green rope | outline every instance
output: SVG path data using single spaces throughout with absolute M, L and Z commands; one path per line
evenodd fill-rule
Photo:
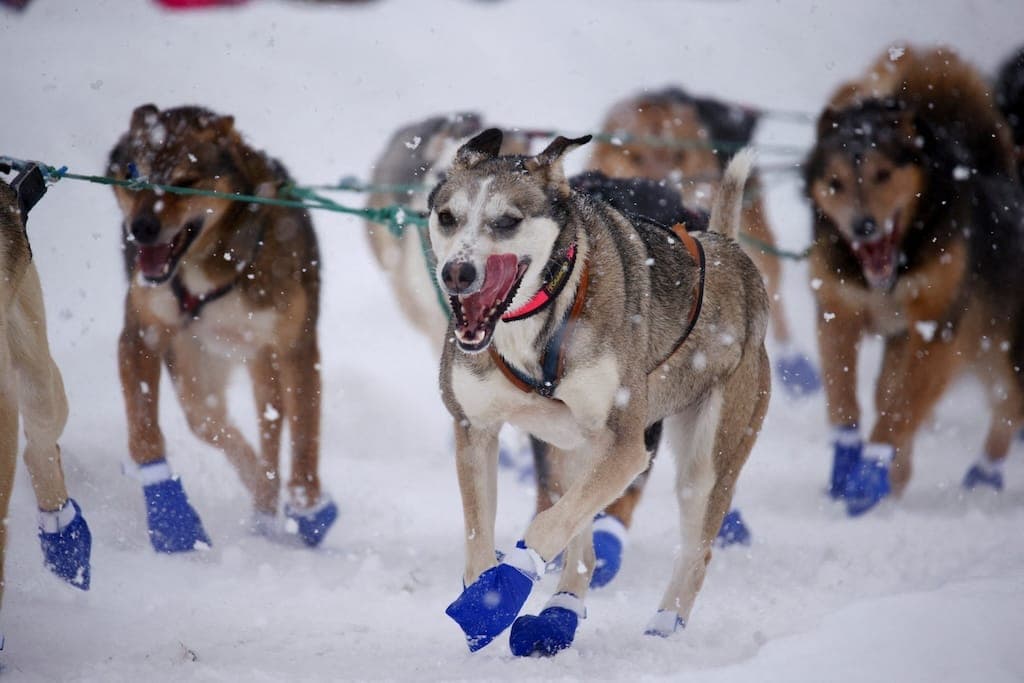
M 739 237 L 741 241 L 745 242 L 765 253 L 780 258 L 798 261 L 807 260 L 812 250 L 812 246 L 809 246 L 799 252 L 782 249 L 745 233 L 740 233 Z

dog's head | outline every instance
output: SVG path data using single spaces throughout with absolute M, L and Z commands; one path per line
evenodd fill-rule
M 927 144 L 927 136 L 913 112 L 892 100 L 869 100 L 841 110 L 827 110 L 819 120 L 817 141 L 805 165 L 805 189 L 816 210 L 833 226 L 847 243 L 860 264 L 864 277 L 872 287 L 887 289 L 894 283 L 899 263 L 901 245 L 914 223 L 920 198 L 925 191 L 928 180 L 927 164 L 922 151 Z
M 543 285 L 545 266 L 554 252 L 565 222 L 560 213 L 571 193 L 561 161 L 566 152 L 589 141 L 590 136 L 571 140 L 559 136 L 537 156 L 499 156 L 503 135 L 499 129 L 487 129 L 460 147 L 446 179 L 431 192 L 429 226 L 431 244 L 438 261 L 436 276 L 443 290 L 449 295 L 455 319 L 455 338 L 462 351 L 479 352 L 488 346 L 502 314 L 514 303 L 521 304 Z
M 133 112 L 129 129 L 112 152 L 108 172 L 119 179 L 143 179 L 152 183 L 228 193 L 251 193 L 255 191 L 249 166 L 267 162 L 262 156 L 247 149 L 235 129 L 233 117 L 219 115 L 200 107 L 181 107 L 161 111 L 152 105 L 143 105 Z M 227 199 L 149 190 L 134 191 L 123 187 L 115 187 L 115 193 L 124 217 L 125 239 L 137 246 L 137 264 L 142 278 L 153 283 L 164 281 L 172 275 L 182 257 L 205 230 L 216 224 L 232 208 L 233 202 Z
M 717 178 L 731 154 L 752 138 L 758 119 L 755 112 L 708 98 L 694 97 L 679 89 L 672 88 L 631 98 L 614 105 L 603 126 L 602 133 L 623 137 L 620 145 L 602 141 L 595 148 L 589 167 L 614 177 L 640 177 L 677 182 L 695 180 L 704 184 Z M 688 197 L 691 201 L 700 197 Z

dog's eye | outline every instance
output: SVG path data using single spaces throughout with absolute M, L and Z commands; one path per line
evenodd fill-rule
M 834 194 L 839 193 L 843 190 L 843 183 L 838 178 L 834 177 L 830 179 L 828 186 L 830 193 Z
M 875 179 L 876 184 L 883 184 L 887 182 L 891 177 L 891 171 L 888 169 L 881 169 L 876 172 Z
M 523 218 L 513 215 L 507 214 L 495 219 L 492 223 L 492 228 L 497 233 L 508 233 L 515 229 L 520 223 Z
M 438 222 L 441 227 L 449 229 L 455 227 L 456 221 L 455 217 L 449 210 L 443 210 L 438 213 Z

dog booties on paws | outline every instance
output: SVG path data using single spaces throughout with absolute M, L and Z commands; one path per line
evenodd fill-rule
M 600 588 L 611 582 L 620 570 L 627 535 L 627 529 L 620 520 L 613 516 L 601 513 L 596 517 L 593 526 L 593 546 L 595 554 L 595 565 L 590 583 L 590 588 Z
M 528 615 L 521 616 L 513 623 L 510 634 L 510 648 L 514 656 L 539 656 L 550 657 L 571 646 L 581 617 L 585 617 L 581 601 L 573 593 L 557 593 L 549 602 L 547 607 L 536 616 Z
M 544 570 L 544 562 L 536 552 L 528 549 L 523 541 L 519 541 L 515 549 L 505 555 L 504 561 L 485 571 L 470 585 L 464 588 L 462 593 L 446 610 L 446 614 L 454 620 L 464 632 L 469 650 L 474 652 L 486 646 L 508 627 L 512 625 Z
M 722 524 L 716 538 L 715 544 L 720 547 L 725 547 L 737 544 L 749 546 L 751 542 L 751 534 L 744 521 L 738 509 L 732 509 L 724 516 Z
M 285 510 L 285 516 L 297 524 L 296 532 L 300 539 L 309 547 L 315 547 L 320 544 L 338 517 L 338 507 L 327 494 L 322 494 L 319 499 L 314 505 L 307 508 L 299 508 L 286 503 Z
M 44 558 L 45 567 L 71 585 L 82 590 L 89 590 L 90 583 L 91 532 L 82 514 L 80 507 L 74 499 L 69 498 L 60 509 L 54 512 L 41 512 L 39 518 L 39 538 Z
M 849 516 L 859 516 L 873 508 L 890 494 L 889 469 L 893 455 L 893 446 L 886 444 L 870 443 L 865 447 L 863 456 L 847 477 L 843 495 Z
M 791 349 L 783 352 L 777 359 L 775 365 L 776 373 L 780 378 L 787 393 L 792 397 L 797 398 L 806 396 L 818 392 L 821 387 L 821 381 L 817 370 L 812 362 L 807 356 L 795 349 Z
M 967 490 L 972 490 L 980 488 L 987 488 L 997 492 L 1002 491 L 1004 487 L 1003 473 L 998 469 L 986 468 L 977 462 L 967 471 L 962 482 L 962 487 Z
M 863 442 L 856 427 L 843 426 L 834 428 L 833 443 L 833 463 L 830 479 L 829 494 L 831 498 L 836 499 L 844 498 L 847 481 L 851 474 L 861 461 L 863 448 Z
M 201 519 L 190 504 L 179 478 L 170 478 L 143 486 L 143 491 L 146 503 L 150 541 L 156 552 L 169 553 L 186 552 L 210 547 L 212 544 L 202 525 Z

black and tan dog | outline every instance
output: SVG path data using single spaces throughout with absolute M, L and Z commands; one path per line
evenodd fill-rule
M 672 229 L 620 213 L 610 205 L 572 190 L 561 166 L 564 153 L 590 139 L 557 139 L 537 156 L 499 156 L 502 132 L 491 128 L 461 147 L 449 174 L 431 195 L 430 236 L 438 261 L 437 279 L 447 293 L 454 313 L 440 373 L 442 395 L 454 421 L 467 548 L 463 594 L 447 610 L 465 633 L 471 651 L 481 648 L 512 624 L 511 645 L 516 655 L 551 654 L 571 645 L 594 566 L 591 528 L 594 515 L 618 497 L 649 464 L 644 433 L 662 420 L 676 450 L 683 550 L 649 633 L 668 636 L 686 622 L 704 577 L 713 542 L 730 503 L 735 482 L 755 440 L 769 401 L 770 369 L 764 345 L 769 305 L 760 273 L 735 242 L 750 156 L 738 156 L 726 171 L 710 219 L 710 229 L 695 239 L 681 226 Z M 494 546 L 498 429 L 509 421 L 551 445 L 552 473 L 560 481 L 561 498 L 533 519 L 522 541 L 496 564 Z M 564 550 L 566 566 L 580 569 L 562 572 L 558 592 L 539 616 L 516 617 L 547 562 Z
M 614 177 L 645 177 L 668 183 L 682 194 L 686 206 L 708 209 L 726 165 L 737 150 L 751 143 L 761 117 L 756 110 L 710 97 L 696 96 L 675 86 L 625 98 L 612 106 L 602 125 L 602 133 L 614 139 L 597 142 L 588 166 Z M 748 182 L 741 229 L 745 239 L 743 246 L 764 276 L 771 303 L 772 336 L 778 347 L 775 357 L 776 374 L 789 394 L 800 396 L 820 390 L 820 380 L 812 362 L 797 348 L 792 338 L 781 294 L 781 262 L 771 251 L 775 246 L 775 238 L 768 222 L 760 174 L 754 169 Z
M 818 332 L 830 421 L 836 430 L 831 495 L 845 498 L 851 515 L 866 511 L 892 490 L 901 493 L 910 478 L 913 441 L 917 430 L 954 377 L 967 368 L 979 374 L 988 388 L 992 418 L 982 457 L 968 473 L 964 485 L 1003 486 L 999 466 L 1024 415 L 1021 370 L 1024 365 L 1024 286 L 1021 198 L 1007 126 L 980 75 L 948 49 L 907 49 L 904 54 L 885 53 L 862 79 L 842 85 L 819 120 L 816 143 L 806 163 L 806 190 L 814 209 L 814 245 L 810 267 L 819 311 Z M 866 446 L 861 439 L 862 420 L 856 389 L 859 341 L 871 333 L 885 337 L 885 353 L 875 392 L 877 417 Z
M 125 304 L 125 322 L 119 345 L 119 365 L 129 424 L 129 451 L 144 487 L 151 542 L 158 551 L 179 553 L 210 542 L 178 479 L 171 475 L 157 413 L 160 367 L 166 364 L 191 429 L 202 440 L 224 451 L 255 500 L 254 530 L 275 537 L 282 531 L 296 532 L 307 545 L 318 545 L 337 516 L 336 505 L 321 490 L 318 469 L 320 442 L 320 382 L 317 328 L 320 283 L 317 241 L 308 214 L 302 210 L 234 201 L 220 197 L 118 187 L 114 190 L 124 216 L 123 229 L 125 261 L 130 282 Z M 160 110 L 149 104 L 135 109 L 130 127 L 111 153 L 109 173 L 116 178 L 136 178 L 192 190 L 270 196 L 290 179 L 281 164 L 244 144 L 231 118 L 195 106 Z M 259 420 L 260 450 L 254 450 L 229 418 L 225 395 L 229 372 L 242 363 L 252 378 Z M 285 515 L 296 524 L 278 522 L 280 438 L 286 420 L 293 451 Z
M 0 507 L 0 582 L 0 599 L 4 588 L 3 569 L 7 536 L 6 518 L 17 462 L 19 414 L 25 438 L 24 459 L 29 472 L 39 510 L 39 536 L 47 568 L 75 587 L 86 590 L 90 587 L 91 534 L 78 503 L 69 497 L 65 482 L 58 442 L 68 417 L 68 407 L 60 372 L 50 355 L 41 286 L 26 231 L 27 213 L 46 189 L 39 167 L 33 165 L 18 175 L 11 184 L 0 181 L 0 333 Z

